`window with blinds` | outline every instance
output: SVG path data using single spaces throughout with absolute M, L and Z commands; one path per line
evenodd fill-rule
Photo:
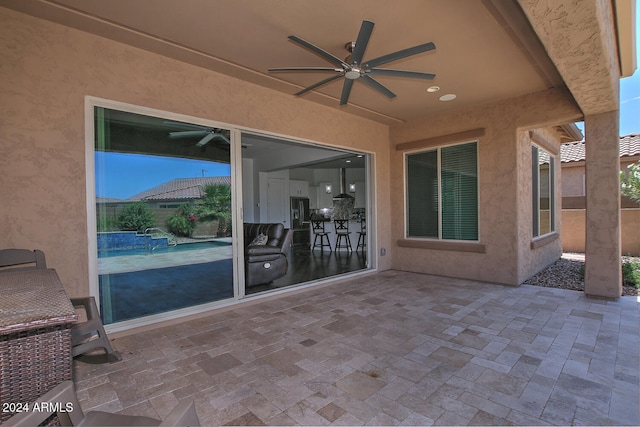
M 407 237 L 431 238 L 453 240 L 478 240 L 478 177 L 477 142 L 473 142 L 439 148 L 435 150 L 406 155 L 407 183 L 406 187 Z

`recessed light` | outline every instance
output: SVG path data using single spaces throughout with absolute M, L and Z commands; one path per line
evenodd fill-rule
M 432 93 L 436 92 L 440 90 L 440 87 L 438 86 L 432 86 L 428 88 L 427 87 L 427 92 Z
M 456 97 L 456 95 L 454 94 L 446 94 L 439 97 L 440 102 L 441 101 L 450 101 L 455 99 Z
M 346 163 L 351 163 L 351 160 L 346 160 Z

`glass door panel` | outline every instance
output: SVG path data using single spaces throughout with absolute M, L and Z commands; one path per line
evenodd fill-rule
M 99 292 L 100 309 L 105 325 L 209 303 L 234 296 L 232 245 L 231 139 L 229 130 L 215 127 L 99 107 L 95 107 L 95 166 Z
M 264 257 L 245 257 L 245 271 L 251 269 L 254 276 L 249 281 L 245 275 L 245 294 L 249 295 L 315 281 L 372 268 L 368 260 L 369 240 L 367 220 L 370 216 L 369 202 L 370 182 L 370 155 L 366 153 L 257 134 L 243 133 L 241 140 L 242 149 L 243 219 L 245 223 L 260 224 L 280 223 L 293 232 L 291 246 L 284 256 L 287 267 L 280 277 L 264 274 L 264 280 L 260 280 L 259 270 L 273 268 L 273 261 L 265 262 Z M 324 247 L 320 244 L 321 240 L 313 226 L 314 222 L 322 223 L 326 232 Z M 244 234 L 245 245 L 249 245 L 256 236 Z M 338 230 L 336 220 L 343 220 L 343 228 Z

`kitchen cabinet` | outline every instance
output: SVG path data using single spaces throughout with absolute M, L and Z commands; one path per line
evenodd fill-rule
M 310 186 L 309 189 L 309 208 L 312 209 L 318 209 L 318 187 L 316 186 Z
M 304 197 L 309 198 L 309 184 L 307 181 L 297 180 L 289 180 L 290 196 L 293 197 Z
M 331 182 L 323 182 L 318 185 L 318 208 L 320 209 L 333 207 L 333 201 L 334 191 L 335 191 Z M 332 193 L 327 193 L 326 190 L 327 185 L 332 185 Z
M 358 181 L 359 182 L 355 182 L 355 199 L 354 208 L 366 208 L 367 191 L 366 190 L 366 184 L 363 180 L 362 182 Z

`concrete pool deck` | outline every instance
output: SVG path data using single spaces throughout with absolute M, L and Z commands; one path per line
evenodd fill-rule
M 100 275 L 131 272 L 145 270 L 193 264 L 204 263 L 232 258 L 233 254 L 232 249 L 232 244 L 227 246 L 214 246 L 210 248 L 189 250 L 166 253 L 154 253 L 142 255 L 129 255 L 98 258 L 98 271 Z M 219 239 L 227 241 L 230 243 L 230 239 Z

